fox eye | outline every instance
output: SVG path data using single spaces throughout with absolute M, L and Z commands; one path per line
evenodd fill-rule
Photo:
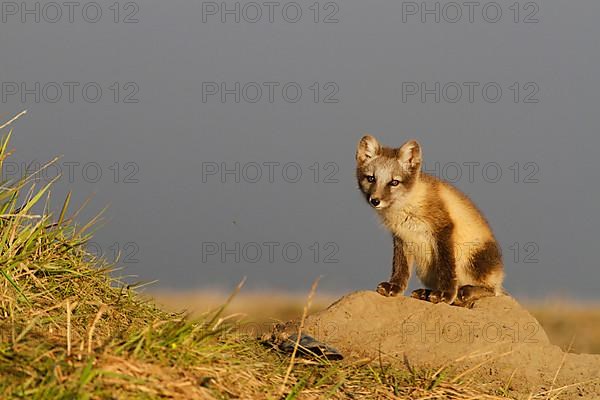
M 366 176 L 367 181 L 370 183 L 376 182 L 375 181 L 375 176 Z
M 399 185 L 400 181 L 398 180 L 393 180 L 389 182 L 390 187 L 391 186 L 395 186 L 394 187 Z

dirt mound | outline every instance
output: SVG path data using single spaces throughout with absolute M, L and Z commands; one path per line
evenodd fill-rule
M 304 332 L 329 345 L 336 347 L 349 360 L 364 358 L 382 359 L 386 362 L 438 368 L 447 365 L 459 373 L 468 371 L 468 376 L 503 387 L 508 387 L 514 395 L 534 393 L 571 385 L 562 391 L 560 398 L 600 398 L 600 355 L 573 354 L 565 353 L 557 346 L 552 345 L 540 324 L 510 296 L 485 298 L 477 301 L 471 309 L 456 307 L 445 304 L 434 304 L 406 297 L 386 298 L 374 292 L 363 291 L 350 294 L 335 302 L 325 310 L 310 316 L 306 319 Z M 583 386 L 573 384 L 594 381 Z M 558 393 L 553 390 L 551 398 Z

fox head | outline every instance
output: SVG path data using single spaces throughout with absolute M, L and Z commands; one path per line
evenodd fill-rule
M 422 160 L 420 145 L 414 140 L 410 140 L 398 148 L 390 148 L 381 146 L 375 137 L 366 134 L 359 142 L 356 150 L 357 176 L 359 187 L 372 207 L 378 210 L 383 210 L 393 205 L 400 205 L 405 202 L 419 177 Z

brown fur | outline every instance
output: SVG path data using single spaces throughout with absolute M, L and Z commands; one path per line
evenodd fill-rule
M 499 247 L 487 222 L 481 213 L 468 197 L 451 185 L 421 171 L 422 157 L 420 145 L 414 140 L 409 141 L 399 148 L 382 147 L 373 136 L 364 136 L 359 143 L 356 156 L 358 184 L 366 199 L 376 210 L 385 225 L 391 232 L 394 238 L 393 272 L 389 282 L 382 282 L 376 290 L 383 295 L 394 296 L 403 293 L 406 288 L 413 262 L 417 268 L 417 274 L 428 290 L 414 291 L 413 296 L 435 302 L 453 303 L 458 297 L 457 304 L 471 301 L 477 296 L 502 293 L 503 268 Z

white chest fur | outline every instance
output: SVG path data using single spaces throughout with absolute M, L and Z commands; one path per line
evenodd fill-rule
M 383 222 L 392 233 L 403 241 L 404 245 L 404 252 L 409 261 L 413 259 L 417 267 L 417 275 L 425 284 L 428 280 L 428 271 L 430 266 L 436 255 L 437 250 L 435 238 L 429 225 L 414 212 L 409 209 L 404 209 L 400 210 L 391 210 L 382 214 Z

